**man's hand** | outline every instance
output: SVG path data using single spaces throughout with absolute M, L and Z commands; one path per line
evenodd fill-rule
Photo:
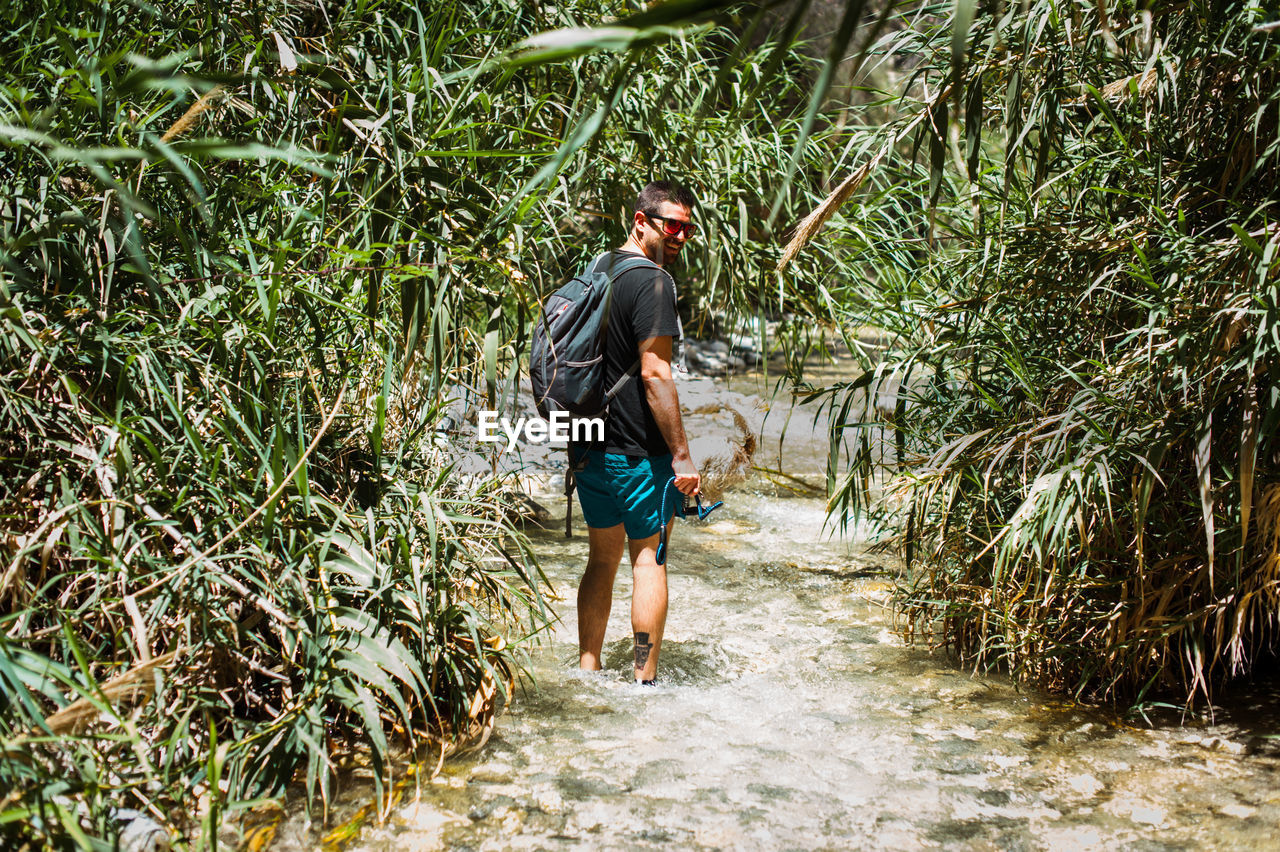
M 675 477 L 675 487 L 683 494 L 687 496 L 694 496 L 700 491 L 700 474 L 690 458 L 686 456 L 679 460 L 673 459 L 672 466 Z

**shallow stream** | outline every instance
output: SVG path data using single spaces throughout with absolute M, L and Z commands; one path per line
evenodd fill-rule
M 629 570 L 620 569 L 602 675 L 576 671 L 575 586 L 586 555 L 585 533 L 567 541 L 555 523 L 531 534 L 558 595 L 562 621 L 533 658 L 534 683 L 518 693 L 485 749 L 408 790 L 383 823 L 368 818 L 358 831 L 330 835 L 329 843 L 353 850 L 778 849 L 1273 849 L 1280 843 L 1280 743 L 1276 692 L 1259 687 L 1209 721 L 1148 727 L 1020 688 L 1002 676 L 973 676 L 940 655 L 903 645 L 885 606 L 898 567 L 858 542 L 828 535 L 823 501 L 756 478 L 731 494 L 709 521 L 681 523 L 670 546 L 670 609 L 657 688 L 630 684 Z M 295 814 L 281 828 L 275 848 L 316 848 L 326 833 Z M 351 779 L 331 822 L 345 823 L 370 799 L 370 785 Z

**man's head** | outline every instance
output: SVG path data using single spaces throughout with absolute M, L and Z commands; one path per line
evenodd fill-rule
M 696 203 L 694 196 L 687 188 L 667 181 L 656 181 L 649 184 L 639 193 L 634 207 L 631 238 L 644 252 L 647 257 L 659 265 L 663 265 L 675 259 L 692 233 L 692 210 Z

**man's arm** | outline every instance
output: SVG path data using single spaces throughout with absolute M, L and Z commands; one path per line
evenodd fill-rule
M 688 443 L 683 427 L 676 388 L 671 371 L 672 336 L 658 336 L 641 341 L 638 347 L 640 358 L 640 372 L 647 400 L 656 422 L 672 454 L 672 464 L 676 489 L 691 497 L 699 492 L 700 476 L 689 454 Z

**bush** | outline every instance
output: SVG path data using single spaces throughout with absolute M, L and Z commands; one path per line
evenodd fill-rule
M 970 666 L 1005 666 L 1023 679 L 1078 694 L 1132 701 L 1174 690 L 1192 702 L 1232 676 L 1245 674 L 1276 645 L 1280 471 L 1276 262 L 1277 41 L 1257 6 L 1241 3 L 1137 9 L 1045 2 L 964 19 L 965 6 L 928 6 L 881 47 L 917 63 L 894 123 L 862 131 L 864 149 L 890 152 L 836 221 L 835 243 L 866 264 L 866 275 L 838 292 L 847 322 L 879 325 L 897 340 L 887 360 L 850 385 L 828 389 L 828 400 L 854 411 L 840 426 L 859 435 L 858 451 L 833 503 L 844 514 L 875 510 L 896 518 L 902 552 L 916 570 L 898 600 L 909 634 L 953 649 Z M 885 420 L 857 417 L 860 394 L 884 379 L 901 383 L 896 410 Z M 892 429 L 891 473 L 879 502 L 873 439 Z

